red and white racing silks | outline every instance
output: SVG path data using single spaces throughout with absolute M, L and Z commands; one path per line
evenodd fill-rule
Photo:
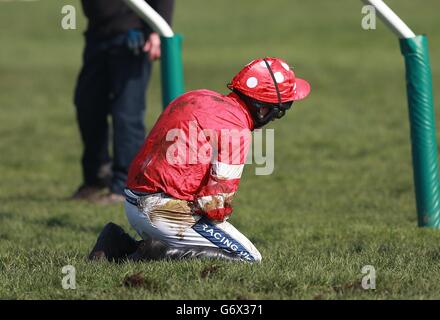
M 174 100 L 162 113 L 131 165 L 128 176 L 127 188 L 133 191 L 150 193 L 163 192 L 176 198 L 194 202 L 195 206 L 195 213 L 205 215 L 212 220 L 223 221 L 232 213 L 232 200 L 238 188 L 244 165 L 250 145 L 253 122 L 248 110 L 235 93 L 231 93 L 227 96 L 208 90 L 196 90 L 187 93 Z

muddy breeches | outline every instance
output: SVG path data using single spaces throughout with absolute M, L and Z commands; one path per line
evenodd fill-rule
M 252 262 L 261 262 L 261 254 L 248 239 L 227 221 L 221 222 L 212 221 L 202 216 L 192 214 L 189 202 L 173 198 L 163 193 L 152 194 L 147 196 L 138 196 L 126 188 L 125 192 L 126 196 L 125 209 L 128 220 L 131 225 L 143 239 L 146 244 L 153 238 L 166 245 L 168 258 L 182 257 L 197 258 L 205 256 L 230 260 L 234 259 Z

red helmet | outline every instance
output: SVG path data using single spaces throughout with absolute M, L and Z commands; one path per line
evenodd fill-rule
M 254 60 L 245 66 L 232 80 L 228 87 L 231 89 L 235 89 L 247 96 L 257 100 L 269 103 L 282 103 L 290 101 L 294 101 L 304 99 L 310 92 L 310 84 L 303 79 L 297 78 L 287 63 L 281 59 L 268 57 L 268 58 Z

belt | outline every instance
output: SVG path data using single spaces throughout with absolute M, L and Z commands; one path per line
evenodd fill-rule
M 160 194 L 164 193 L 163 192 L 147 193 L 141 193 L 133 191 L 129 189 L 125 189 L 124 192 L 126 197 L 126 201 L 133 205 L 138 206 L 139 202 L 140 199 L 142 198 Z

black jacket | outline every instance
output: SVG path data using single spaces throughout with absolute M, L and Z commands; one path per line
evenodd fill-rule
M 143 30 L 146 35 L 152 32 L 151 28 L 144 23 L 137 15 L 134 11 L 129 8 L 122 0 L 82 0 L 83 11 L 88 20 L 88 25 L 85 33 L 86 37 L 96 39 L 108 39 L 126 32 L 130 29 L 135 28 Z M 145 0 L 154 9 L 171 25 L 172 13 L 174 5 L 174 0 Z

